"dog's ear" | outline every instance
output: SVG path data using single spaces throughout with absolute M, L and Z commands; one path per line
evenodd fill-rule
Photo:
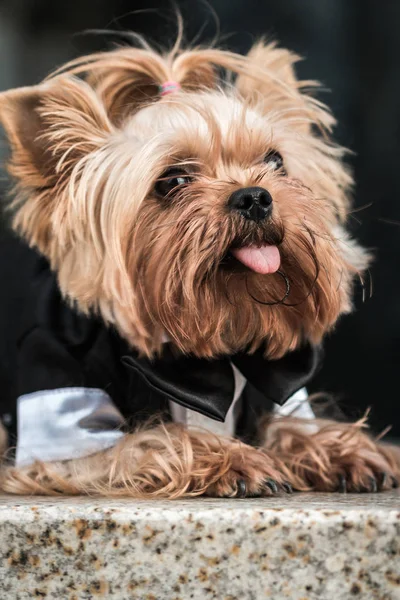
M 288 86 L 295 89 L 298 85 L 298 81 L 295 74 L 294 65 L 301 59 L 298 55 L 284 48 L 280 48 L 273 42 L 266 45 L 262 40 L 252 46 L 247 56 L 251 67 L 260 67 L 275 75 L 275 77 Z M 237 84 L 239 88 L 243 92 L 254 92 L 255 88 L 261 91 L 266 91 L 270 84 L 268 81 L 258 81 L 254 84 L 254 80 L 244 74 L 239 76 Z
M 3 126 L 10 142 L 11 152 L 7 167 L 16 184 L 13 205 L 13 227 L 49 258 L 55 257 L 57 248 L 67 244 L 61 235 L 67 231 L 68 187 L 73 172 L 79 173 L 80 165 L 97 150 L 103 148 L 110 136 L 112 129 L 105 110 L 95 93 L 87 83 L 70 77 L 59 77 L 34 87 L 16 89 L 0 94 L 0 122 Z
M 217 79 L 215 67 L 208 61 L 204 61 L 202 52 L 187 51 L 175 56 L 174 52 L 162 56 L 150 48 L 145 49 L 141 48 L 121 48 L 113 51 L 96 53 L 78 58 L 65 65 L 61 70 L 71 74 L 83 76 L 103 102 L 110 120 L 116 125 L 120 124 L 126 116 L 132 115 L 145 105 L 160 98 L 160 87 L 168 81 L 176 81 L 185 90 L 193 91 L 201 89 L 214 87 Z
M 121 123 L 125 117 L 133 114 L 147 104 L 160 98 L 160 86 L 167 81 L 177 81 L 184 90 L 191 91 L 215 86 L 216 75 L 211 64 L 197 64 L 194 56 L 193 61 L 193 67 L 190 60 L 191 54 L 186 61 L 178 59 L 169 66 L 167 61 L 161 60 L 159 56 L 150 52 L 146 52 L 135 49 L 125 51 L 128 60 L 122 61 L 124 50 L 106 53 L 96 62 L 91 64 L 93 71 L 89 72 L 87 80 L 94 88 L 101 98 L 113 123 L 117 125 Z
M 267 112 L 278 112 L 282 115 L 286 114 L 291 120 L 292 126 L 297 127 L 303 131 L 309 131 L 312 124 L 319 125 L 324 129 L 330 130 L 336 121 L 326 107 L 310 95 L 309 91 L 320 86 L 316 81 L 306 80 L 299 80 L 296 76 L 294 66 L 301 58 L 296 54 L 286 49 L 277 47 L 275 43 L 267 44 L 261 40 L 253 46 L 247 56 L 247 72 L 238 74 L 236 85 L 239 92 L 250 104 L 257 104 L 258 108 Z
M 59 77 L 37 86 L 16 89 L 0 94 L 0 122 L 4 128 L 10 143 L 11 153 L 8 170 L 17 181 L 19 187 L 35 190 L 52 187 L 67 175 L 79 159 L 101 145 L 109 134 L 112 128 L 104 108 L 93 90 L 85 82 L 69 77 Z

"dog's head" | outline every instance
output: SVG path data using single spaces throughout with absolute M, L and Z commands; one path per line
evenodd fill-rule
M 16 181 L 14 226 L 49 259 L 63 292 L 84 311 L 97 311 L 137 348 L 150 355 L 159 350 L 166 335 L 180 351 L 210 357 L 245 349 L 250 351 L 266 341 L 269 356 L 277 358 L 307 339 L 316 344 L 342 313 L 349 310 L 352 277 L 365 267 L 366 255 L 348 238 L 344 229 L 351 178 L 342 164 L 343 151 L 330 142 L 328 133 L 335 121 L 324 106 L 303 91 L 313 83 L 296 81 L 293 69 L 295 56 L 272 45 L 257 44 L 246 57 L 214 49 L 195 50 L 161 56 L 150 50 L 126 48 L 83 58 L 37 87 L 14 90 L 0 95 L 0 116 L 11 143 L 12 152 L 9 169 Z M 168 88 L 159 88 L 167 81 L 174 82 Z

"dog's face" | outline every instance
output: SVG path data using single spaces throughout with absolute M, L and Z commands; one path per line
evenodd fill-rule
M 18 180 L 16 227 L 51 260 L 64 294 L 75 300 L 83 311 L 98 310 L 106 321 L 115 324 L 124 337 L 147 355 L 158 351 L 166 337 L 181 351 L 210 357 L 246 349 L 251 351 L 266 341 L 268 354 L 276 358 L 305 340 L 317 343 L 342 312 L 349 310 L 352 277 L 365 266 L 365 254 L 344 234 L 343 223 L 347 208 L 346 194 L 351 181 L 341 162 L 341 151 L 315 132 L 316 127 L 329 128 L 333 119 L 317 102 L 302 94 L 291 68 L 293 57 L 287 52 L 259 45 L 245 58 L 213 51 L 184 54 L 174 60 L 183 90 L 158 99 L 154 73 L 163 63 L 159 56 L 144 57 L 145 51 L 121 50 L 74 65 L 71 70 L 90 72 L 87 83 L 64 75 L 35 88 L 14 91 L 0 96 L 0 113 L 13 148 L 10 170 Z M 240 73 L 235 86 L 220 90 L 216 87 L 211 64 L 218 64 Z M 160 81 L 171 79 L 170 71 L 156 75 Z

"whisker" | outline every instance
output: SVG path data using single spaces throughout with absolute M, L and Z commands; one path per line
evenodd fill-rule
M 313 292 L 320 273 L 320 265 L 317 259 L 314 249 L 311 247 L 309 247 L 309 254 L 314 264 L 315 268 L 315 275 L 308 292 L 306 296 L 299 302 L 295 303 L 291 303 L 283 302 L 284 306 L 294 307 L 298 306 L 306 301 L 310 297 Z M 300 266 L 297 260 L 296 261 L 299 267 Z M 292 251 L 292 255 L 295 256 L 295 255 Z M 297 243 L 296 246 L 300 247 Z
M 352 215 L 352 214 L 360 212 L 369 208 L 375 203 L 371 202 L 369 203 L 368 203 L 359 207 L 357 207 L 347 212 L 348 215 Z
M 369 279 L 369 299 L 371 299 L 373 294 L 373 281 L 370 269 L 368 267 L 367 271 Z
M 383 218 L 378 218 L 377 220 L 384 223 L 400 226 L 400 221 L 394 220 L 395 219 Z
M 271 306 L 280 304 L 284 304 L 284 300 L 289 296 L 290 290 L 290 279 L 281 271 L 279 270 L 275 272 L 280 275 L 285 282 L 286 288 L 284 295 L 281 300 L 268 302 L 262 301 L 254 297 L 249 290 L 248 285 L 248 278 L 245 279 L 246 285 L 246 290 L 250 297 L 257 303 L 262 305 Z
M 340 275 L 338 284 L 336 290 L 337 293 L 339 289 L 340 289 L 343 276 L 343 274 L 344 270 L 342 268 L 340 271 Z
M 356 222 L 357 222 L 358 225 L 362 225 L 362 221 L 361 220 L 357 218 L 353 215 L 349 213 L 348 216 Z

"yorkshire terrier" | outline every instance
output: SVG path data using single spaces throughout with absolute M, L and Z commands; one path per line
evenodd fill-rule
M 73 60 L 37 86 L 11 90 L 0 95 L 0 119 L 10 142 L 9 172 L 15 181 L 10 207 L 13 231 L 2 237 L 0 269 L 3 290 L 0 310 L 3 467 L 0 476 L 1 489 L 11 493 L 128 495 L 139 498 L 198 496 L 244 497 L 306 490 L 359 492 L 384 490 L 396 486 L 400 470 L 393 450 L 364 433 L 364 419 L 352 424 L 316 419 L 303 387 L 318 368 L 321 340 L 343 314 L 350 311 L 353 280 L 366 268 L 370 256 L 345 232 L 352 178 L 343 162 L 345 151 L 330 141 L 334 119 L 326 107 L 310 93 L 317 84 L 295 78 L 296 54 L 259 41 L 246 56 L 210 47 L 157 53 L 144 40 L 141 47 L 123 47 Z

